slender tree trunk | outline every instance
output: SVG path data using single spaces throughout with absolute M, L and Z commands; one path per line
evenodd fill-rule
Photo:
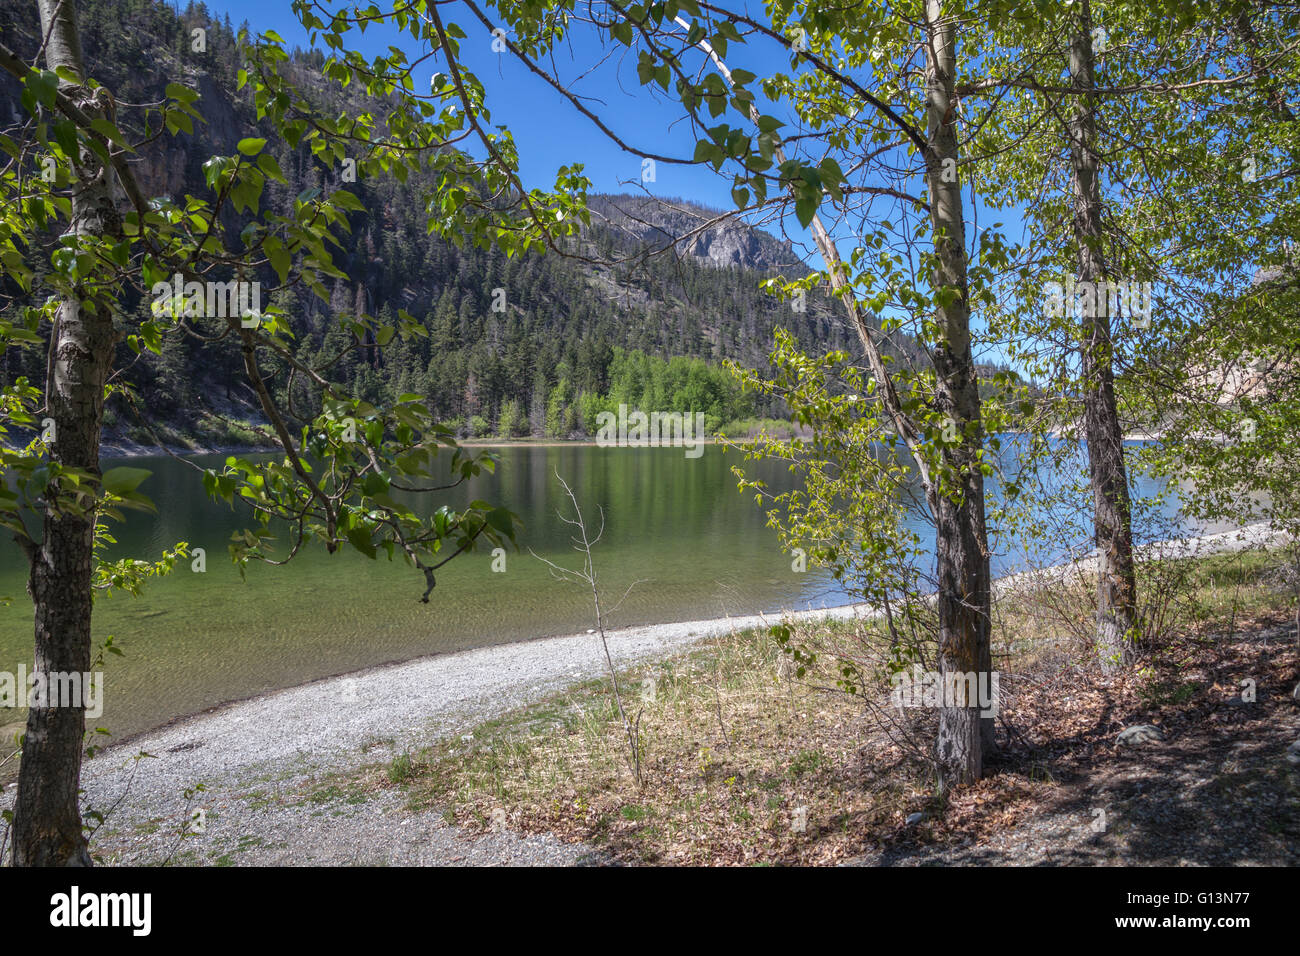
M 940 0 L 926 0 L 927 74 L 931 147 L 927 152 L 926 182 L 932 199 L 932 228 L 939 265 L 933 285 L 956 290 L 955 301 L 943 300 L 935 315 L 943 332 L 935 356 L 938 402 L 961 435 L 957 447 L 947 453 L 939 474 L 931 474 L 918 429 L 903 411 L 893 383 L 849 285 L 842 260 L 819 215 L 814 214 L 810 225 L 834 290 L 844 302 L 889 416 L 912 455 L 936 518 L 940 635 L 940 666 L 942 674 L 975 674 L 985 681 L 992 672 L 990 633 L 991 590 L 982 475 L 977 457 L 983 441 L 980 402 L 971 348 L 962 198 L 956 170 L 957 146 L 953 85 L 955 69 L 955 25 L 944 21 Z M 978 706 L 943 708 L 937 745 L 942 787 L 976 781 L 982 774 L 984 753 L 995 747 L 993 718 L 981 718 Z M 731 72 L 706 40 L 699 43 L 731 84 Z M 779 146 L 774 152 L 778 162 L 786 162 Z M 751 118 L 758 123 L 758 109 L 750 105 Z M 675 21 L 686 30 L 691 25 L 679 16 Z
M 1077 31 L 1072 38 L 1069 59 L 1073 87 L 1079 91 L 1069 125 L 1074 205 L 1073 221 L 1080 282 L 1093 283 L 1095 307 L 1083 319 L 1082 361 L 1084 421 L 1094 505 L 1095 540 L 1099 557 L 1096 615 L 1096 645 L 1103 673 L 1114 673 L 1131 665 L 1134 656 L 1133 631 L 1136 615 L 1136 586 L 1132 543 L 1130 498 L 1114 387 L 1112 329 L 1106 285 L 1108 274 L 1102 248 L 1102 215 L 1094 99 L 1095 81 L 1091 15 L 1088 0 L 1082 0 Z
M 90 865 L 90 859 L 79 810 L 79 782 L 85 721 L 84 699 L 75 706 L 57 706 L 57 699 L 30 708 L 22 754 L 13 825 L 13 860 L 16 865 Z M 94 513 L 64 513 L 47 505 L 41 542 L 27 549 L 31 567 L 28 588 L 35 607 L 35 672 L 86 673 L 90 667 Z M 98 473 L 104 389 L 116 338 L 109 309 L 84 304 L 74 294 L 59 304 L 53 342 L 54 356 L 46 413 L 56 427 L 49 451 L 54 462 Z M 120 231 L 111 196 L 109 172 L 92 152 L 83 149 L 72 175 L 72 231 L 81 236 L 114 235 Z M 45 55 L 48 68 L 68 67 L 80 78 L 84 74 L 72 0 L 38 0 L 43 31 L 49 38 Z M 104 104 L 82 85 L 64 80 L 60 89 L 91 117 L 106 116 Z
M 949 290 L 937 297 L 935 318 L 940 331 L 934 354 L 937 405 L 955 429 L 956 444 L 945 446 L 942 469 L 934 477 L 933 507 L 936 520 L 940 672 L 947 686 L 967 689 L 958 676 L 991 674 L 990 615 L 990 571 L 985 520 L 983 477 L 978 456 L 983 440 L 980 400 L 971 347 L 962 195 L 957 169 L 958 152 L 954 82 L 956 54 L 955 22 L 944 17 L 941 0 L 926 0 L 926 70 L 930 140 L 926 174 L 936 261 L 931 282 L 936 290 Z M 937 750 L 942 788 L 974 782 L 982 775 L 984 751 L 994 745 L 992 718 L 981 718 L 977 700 L 963 700 L 966 705 L 941 708 Z

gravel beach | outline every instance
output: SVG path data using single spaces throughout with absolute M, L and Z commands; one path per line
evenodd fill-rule
M 388 760 L 437 738 L 467 731 L 483 720 L 540 699 L 557 690 L 605 674 L 603 650 L 594 632 L 419 659 L 310 683 L 187 717 L 102 751 L 83 765 L 84 807 L 111 813 L 91 847 L 108 864 L 155 864 L 163 862 L 266 864 L 574 864 L 586 851 L 554 841 L 521 838 L 505 833 L 465 841 L 435 813 L 412 814 L 393 793 L 354 805 L 328 788 L 329 775 Z M 608 632 L 612 656 L 619 667 L 676 652 L 703 638 L 769 623 L 776 618 L 759 615 L 638 627 Z M 866 610 L 852 606 L 787 614 L 796 618 L 850 617 Z M 200 809 L 202 832 L 180 835 Z M 0 801 L 10 804 L 12 789 Z

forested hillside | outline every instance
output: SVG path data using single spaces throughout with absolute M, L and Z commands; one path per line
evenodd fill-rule
M 711 422 L 782 413 L 771 401 L 743 394 L 721 364 L 727 358 L 749 367 L 764 367 L 776 325 L 785 325 L 810 352 L 842 347 L 847 341 L 824 296 L 810 296 L 803 312 L 758 290 L 763 276 L 808 272 L 786 244 L 736 221 L 715 225 L 674 246 L 671 240 L 722 214 L 680 200 L 660 204 L 644 197 L 592 196 L 592 224 L 569 258 L 554 254 L 509 258 L 498 251 L 450 244 L 425 233 L 422 195 L 426 182 L 349 182 L 342 164 L 330 168 L 280 139 L 270 149 L 289 185 L 269 184 L 262 202 L 280 210 L 303 191 L 343 182 L 362 199 L 336 261 L 350 279 L 334 281 L 328 306 L 302 286 L 280 301 L 292 317 L 299 356 L 314 364 L 344 353 L 328 374 L 372 401 L 418 391 L 463 434 L 566 437 L 586 431 L 597 410 L 617 401 L 707 413 Z M 157 102 L 178 75 L 201 93 L 192 134 L 158 138 L 141 149 L 132 164 L 149 196 L 207 195 L 203 163 L 212 154 L 234 154 L 239 139 L 259 133 L 253 103 L 238 90 L 238 27 L 193 3 L 179 14 L 153 0 L 98 0 L 82 5 L 82 37 L 90 72 L 124 103 Z M 243 425 L 259 421 L 252 395 L 240 386 L 239 351 L 232 345 L 217 358 L 195 338 L 168 337 L 160 357 L 119 345 L 127 372 L 121 380 L 160 418 L 167 439 L 257 440 Z M 358 342 L 337 321 L 350 310 L 390 318 L 402 308 L 428 327 L 428 337 Z M 353 112 L 335 89 L 321 82 L 319 52 L 295 53 L 290 70 L 297 85 L 316 94 L 328 113 Z M 0 29 L 24 57 L 34 55 L 40 41 L 24 0 L 0 0 Z M 107 437 L 147 440 L 123 397 L 112 399 L 107 417 Z M 45 372 L 38 352 L 6 352 L 5 378 L 41 381 Z M 21 117 L 17 82 L 0 76 L 0 119 Z M 205 51 L 191 50 L 195 28 L 206 28 Z M 137 298 L 122 305 L 144 315 L 149 303 Z M 283 395 L 288 380 L 282 367 L 274 380 Z M 239 233 L 238 215 L 228 212 L 227 228 Z

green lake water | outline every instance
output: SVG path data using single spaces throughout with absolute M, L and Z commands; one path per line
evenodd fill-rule
M 524 519 L 519 551 L 507 552 L 505 573 L 493 572 L 490 552 L 467 552 L 439 570 L 429 604 L 420 603 L 424 577 L 400 560 L 369 560 L 348 548 L 330 556 L 321 547 L 305 549 L 287 566 L 252 565 L 243 581 L 226 552 L 230 533 L 248 524 L 247 513 L 209 500 L 196 472 L 167 457 L 131 459 L 131 464 L 154 472 L 142 487 L 158 506 L 158 514 L 131 513 L 126 525 L 114 527 L 118 553 L 151 559 L 181 539 L 207 550 L 206 573 L 193 573 L 187 561 L 136 598 L 122 595 L 96 601 L 94 627 L 97 640 L 112 635 L 125 654 L 106 661 L 105 713 L 98 722 L 120 737 L 223 702 L 387 662 L 505 642 L 579 632 L 594 626 L 590 591 L 559 580 L 526 549 L 573 566 L 579 561 L 555 509 L 563 504 L 556 470 L 571 484 L 591 523 L 599 522 L 597 505 L 605 509 L 605 533 L 595 551 L 598 575 L 611 605 L 634 581 L 638 582 L 610 622 L 614 627 L 844 601 L 823 574 L 793 572 L 752 497 L 739 494 L 730 467 L 740 457 L 710 445 L 694 460 L 678 448 L 605 448 L 572 445 L 504 447 L 497 471 L 431 501 L 461 503 L 477 498 L 504 504 Z M 25 567 L 16 545 L 0 546 L 0 593 L 15 598 L 12 606 L 0 609 L 0 670 L 15 672 L 20 661 L 32 666 L 31 607 L 24 590 Z M 764 468 L 765 475 L 778 487 L 789 479 L 782 469 Z M 219 467 L 224 455 L 193 457 L 207 467 Z
M 126 654 L 105 664 L 105 713 L 97 722 L 119 738 L 219 704 L 374 665 L 495 644 L 585 631 L 593 625 L 590 592 L 557 579 L 527 548 L 558 562 L 579 562 L 555 509 L 563 504 L 557 471 L 572 485 L 591 523 L 602 505 L 607 527 L 594 555 L 608 605 L 637 583 L 608 624 L 615 627 L 846 603 L 848 599 L 822 571 L 795 572 L 752 496 L 739 494 L 731 468 L 741 456 L 714 444 L 693 460 L 679 448 L 608 448 L 566 445 L 504 447 L 497 472 L 433 500 L 433 506 L 481 498 L 508 506 L 524 519 L 520 552 L 508 552 L 505 573 L 494 573 L 489 552 L 466 553 L 441 569 L 429 604 L 420 603 L 424 578 L 400 560 L 369 560 L 349 549 L 332 555 L 310 547 L 284 567 L 252 566 L 242 581 L 225 547 L 231 532 L 248 524 L 246 513 L 209 500 L 195 471 L 167 457 L 131 459 L 131 464 L 154 472 L 142 487 L 158 506 L 158 515 L 132 513 L 126 525 L 114 527 L 120 554 L 152 559 L 182 539 L 207 550 L 207 573 L 193 573 L 187 561 L 136 599 L 122 595 L 97 601 L 93 626 L 97 640 L 111 635 Z M 0 594 L 13 597 L 13 606 L 0 609 L 0 670 L 13 672 L 32 661 L 31 607 L 24 590 L 25 566 L 18 549 L 7 540 L 0 547 Z M 775 490 L 790 487 L 787 469 L 767 462 L 747 464 Z M 7 740 L 22 725 L 0 711 L 0 729 Z M 200 465 L 219 467 L 224 455 L 195 456 Z

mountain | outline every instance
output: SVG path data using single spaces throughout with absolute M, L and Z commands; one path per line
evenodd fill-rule
M 601 264 L 550 254 L 509 259 L 497 252 L 450 243 L 426 234 L 421 181 L 348 184 L 363 202 L 336 262 L 349 278 L 334 282 L 329 305 L 293 289 L 283 294 L 298 342 L 298 358 L 322 364 L 353 347 L 327 374 L 373 401 L 419 391 L 466 434 L 581 434 L 598 408 L 618 397 L 634 404 L 685 402 L 718 420 L 781 413 L 740 392 L 721 361 L 764 368 L 776 325 L 786 326 L 810 352 L 842 347 L 848 339 L 828 297 L 813 295 L 802 313 L 758 290 L 761 279 L 781 271 L 791 277 L 808 272 L 786 242 L 695 203 L 638 196 L 592 196 L 592 222 L 574 250 Z M 193 2 L 181 12 L 152 0 L 89 0 L 78 4 L 87 69 L 123 105 L 158 101 L 168 83 L 178 79 L 201 93 L 197 106 L 206 121 L 189 134 L 158 138 L 142 147 L 133 162 L 147 195 L 206 195 L 201 164 L 213 154 L 232 154 L 239 139 L 261 133 L 250 99 L 236 87 L 240 60 L 235 27 Z M 260 420 L 235 349 L 169 337 L 161 355 L 136 356 L 123 346 L 118 367 L 171 439 L 214 443 L 255 440 L 246 427 Z M 280 209 L 305 188 L 338 185 L 339 170 L 321 165 L 305 146 L 295 150 L 282 141 L 268 146 L 290 183 L 267 188 L 263 203 Z M 363 309 L 384 318 L 404 308 L 429 326 L 428 339 L 359 342 L 335 321 L 340 311 Z M 322 53 L 298 50 L 286 66 L 298 88 L 309 91 L 331 110 L 358 109 L 359 93 L 341 91 L 321 76 Z M 21 56 L 32 58 L 41 43 L 35 8 L 22 0 L 0 0 L 0 31 Z M 147 439 L 127 404 L 114 398 L 106 418 L 107 434 L 120 439 Z M 2 367 L 6 378 L 43 378 L 43 354 L 8 350 Z M 0 124 L 23 122 L 18 83 L 0 76 Z M 118 121 L 129 137 L 142 131 L 139 110 L 120 107 Z M 144 315 L 145 303 L 127 294 L 121 303 L 125 316 Z M 206 30 L 206 50 L 192 51 L 192 30 Z M 305 415 L 316 410 L 295 392 L 295 404 Z M 225 223 L 237 235 L 240 221 L 231 211 Z M 678 235 L 688 237 L 678 247 L 664 251 Z M 283 394 L 287 373 L 275 379 Z
M 588 204 L 592 217 L 611 233 L 648 252 L 671 251 L 691 257 L 703 265 L 760 271 L 765 274 L 782 273 L 791 278 L 806 275 L 810 270 L 796 255 L 789 240 L 782 242 L 769 234 L 737 220 L 734 212 L 715 209 L 683 199 L 627 195 L 594 195 Z

